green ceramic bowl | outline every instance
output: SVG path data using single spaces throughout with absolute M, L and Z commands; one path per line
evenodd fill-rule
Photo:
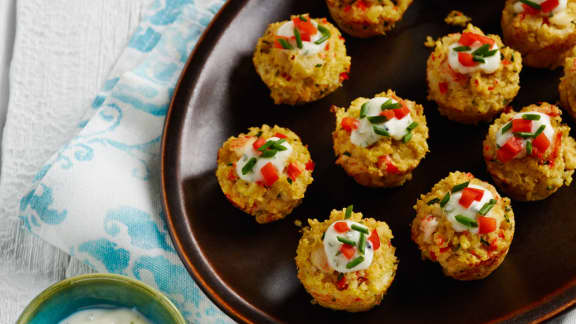
M 88 274 L 66 279 L 51 286 L 34 298 L 19 317 L 17 324 L 55 324 L 77 311 L 83 309 L 107 305 L 105 306 L 134 308 L 151 321 L 158 324 L 185 324 L 186 322 L 178 310 L 167 297 L 144 283 L 121 275 L 105 274 Z

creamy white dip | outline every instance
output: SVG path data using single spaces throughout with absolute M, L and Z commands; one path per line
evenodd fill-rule
M 537 120 L 532 120 L 531 133 L 535 133 L 543 124 L 545 127 L 543 133 L 548 139 L 551 144 L 555 132 L 551 124 L 549 116 L 543 113 L 535 112 L 522 112 L 524 113 L 519 113 L 514 116 L 513 119 L 522 119 L 524 115 L 539 115 L 541 119 Z M 496 137 L 496 143 L 498 147 L 502 147 L 510 138 L 514 136 L 511 128 L 503 134 L 502 131 L 504 127 L 508 124 L 508 123 L 501 127 L 498 131 Z M 522 152 L 518 153 L 514 158 L 521 158 L 526 156 L 526 143 L 528 139 L 518 138 L 521 140 L 523 149 Z
M 286 141 L 280 144 L 287 149 L 283 151 L 279 151 L 272 157 L 267 158 L 261 157 L 258 151 L 253 148 L 253 143 L 259 138 L 255 138 L 247 142 L 243 148 L 243 154 L 239 161 L 236 164 L 236 172 L 239 178 L 249 182 L 255 182 L 263 180 L 263 176 L 260 170 L 268 163 L 272 163 L 278 172 L 279 173 L 283 171 L 286 165 L 286 163 L 292 152 L 292 146 Z M 245 174 L 241 173 L 243 168 L 251 159 L 256 157 L 257 161 L 251 171 Z M 277 137 L 271 137 L 265 142 L 274 141 L 278 141 L 281 139 Z
M 554 15 L 559 13 L 564 12 L 567 6 L 567 0 L 559 0 L 559 3 L 557 7 L 553 9 L 550 13 L 547 13 L 542 12 L 541 14 L 546 15 L 552 14 Z M 524 7 L 522 2 L 521 1 L 517 1 L 514 5 L 514 12 L 516 13 L 520 13 L 524 12 Z M 540 5 L 546 1 L 547 0 L 531 0 L 531 1 Z
M 474 185 L 469 185 L 468 187 L 482 190 L 484 192 L 480 201 L 474 201 L 467 209 L 458 202 L 462 196 L 463 190 L 451 194 L 451 196 L 448 202 L 444 207 L 445 214 L 455 232 L 459 232 L 468 231 L 474 234 L 478 234 L 478 226 L 474 227 L 470 227 L 463 224 L 456 220 L 456 215 L 461 215 L 477 223 L 477 216 L 480 209 L 494 197 L 491 192 L 482 186 Z M 493 211 L 491 210 L 484 216 L 488 216 Z
M 448 61 L 451 68 L 455 71 L 464 74 L 468 74 L 480 70 L 488 74 L 493 73 L 500 67 L 501 60 L 501 56 L 500 51 L 497 44 L 493 44 L 490 50 L 497 50 L 495 54 L 491 56 L 482 58 L 486 61 L 483 63 L 479 63 L 474 66 L 465 66 L 460 63 L 459 57 L 459 53 L 453 49 L 464 45 L 457 42 L 449 46 L 449 50 Z M 480 48 L 483 44 L 477 41 L 472 45 L 470 50 L 465 52 L 471 53 Z
M 302 40 L 302 50 L 295 46 L 294 45 L 294 49 L 299 51 L 303 54 L 315 54 L 324 50 L 327 42 L 323 42 L 320 44 L 315 44 L 315 42 L 321 38 L 323 34 L 318 31 L 310 37 L 310 41 L 306 41 Z M 290 38 L 294 37 L 294 30 L 295 26 L 292 20 L 283 24 L 277 31 L 277 36 L 282 36 Z M 318 25 L 315 21 L 311 20 L 311 22 L 318 30 Z
M 323 244 L 328 263 L 331 268 L 341 273 L 352 272 L 367 269 L 372 262 L 374 253 L 372 243 L 368 240 L 369 234 L 364 234 L 366 240 L 364 254 L 361 254 L 358 247 L 361 234 L 362 233 L 351 228 L 353 224 L 367 230 L 369 229 L 367 227 L 359 223 L 348 220 L 343 220 L 332 223 L 326 231 L 324 237 Z M 349 260 L 339 251 L 344 243 L 338 240 L 338 237 L 342 237 L 356 243 L 356 250 L 354 255 Z M 334 228 L 335 224 L 340 222 L 345 222 L 348 226 L 349 230 L 344 233 L 340 233 Z M 364 261 L 351 268 L 347 268 L 347 264 L 361 255 L 364 257 Z
M 351 132 L 351 142 L 358 146 L 367 147 L 375 143 L 383 137 L 375 132 L 373 128 L 375 126 L 382 127 L 387 130 L 391 137 L 397 140 L 401 140 L 408 132 L 407 128 L 413 121 L 410 114 L 408 114 L 401 119 L 393 118 L 385 122 L 372 124 L 367 117 L 379 116 L 381 112 L 381 106 L 389 100 L 393 103 L 398 103 L 397 101 L 391 98 L 383 97 L 375 97 L 368 101 L 365 109 L 366 117 L 360 119 L 359 122 L 358 128 Z
M 104 308 L 91 309 L 81 310 L 76 312 L 59 322 L 59 324 L 83 324 L 87 323 L 92 324 L 150 324 L 152 323 L 135 309 L 123 308 L 106 309 Z

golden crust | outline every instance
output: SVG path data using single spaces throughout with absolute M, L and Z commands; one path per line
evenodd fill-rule
M 500 128 L 511 120 L 516 112 L 503 113 L 491 126 L 483 145 L 484 157 L 488 170 L 497 186 L 514 200 L 527 201 L 541 200 L 548 197 L 564 185 L 569 185 L 572 180 L 572 175 L 576 166 L 576 141 L 569 135 L 570 127 L 561 123 L 561 111 L 556 106 L 546 103 L 538 105 L 531 105 L 523 108 L 520 112 L 531 111 L 549 114 L 551 123 L 555 131 L 554 139 L 541 160 L 531 156 L 515 159 L 505 163 L 500 162 L 497 158 L 496 136 Z M 554 153 L 558 134 L 562 137 L 556 154 Z
M 370 99 L 361 97 L 354 100 L 348 109 L 333 107 L 332 109 L 336 116 L 336 128 L 332 134 L 334 151 L 337 157 L 336 162 L 340 166 L 361 185 L 373 187 L 391 187 L 400 186 L 412 178 L 412 173 L 429 150 L 427 142 L 428 130 L 423 107 L 415 102 L 397 97 L 394 91 L 390 90 L 378 94 L 374 97 L 391 97 L 404 102 L 410 111 L 411 118 L 419 125 L 412 132 L 412 139 L 406 143 L 389 138 L 383 138 L 373 145 L 367 148 L 354 145 L 350 140 L 350 134 L 341 127 L 342 119 L 346 117 L 359 118 L 361 106 Z M 386 171 L 386 165 L 379 161 L 380 156 L 390 156 L 392 164 L 398 168 L 397 172 L 392 173 Z
M 566 53 L 572 46 L 576 45 L 576 28 L 573 23 L 576 17 L 576 0 L 568 0 L 567 6 L 564 17 L 559 16 L 555 18 L 543 17 L 538 15 L 516 14 L 513 7 L 517 0 L 507 0 L 502 15 L 501 23 L 502 27 L 504 40 L 508 45 L 522 53 L 524 65 L 539 68 L 548 68 L 553 69 L 563 64 Z
M 262 37 L 258 41 L 253 57 L 253 62 L 257 72 L 270 90 L 272 98 L 276 104 L 282 104 L 297 105 L 321 99 L 337 89 L 342 85 L 343 80 L 347 79 L 347 74 L 350 70 L 350 57 L 346 55 L 344 40 L 338 30 L 324 19 L 311 19 L 330 30 L 331 37 L 325 42 L 328 49 L 316 54 L 300 54 L 295 50 L 287 50 L 274 48 L 275 36 L 277 31 L 286 21 L 274 23 L 269 26 Z M 307 14 L 298 16 L 304 16 L 309 18 Z
M 427 63 L 428 99 L 436 102 L 440 113 L 450 119 L 459 122 L 469 124 L 475 124 L 481 121 L 489 121 L 506 107 L 517 94 L 520 88 L 519 83 L 519 74 L 522 67 L 521 55 L 503 44 L 499 36 L 495 35 L 486 35 L 496 41 L 500 49 L 502 60 L 500 67 L 496 72 L 489 74 L 479 71 L 467 75 L 454 72 L 448 62 L 449 46 L 458 41 L 461 34 L 457 33 L 448 35 L 436 41 L 435 49 L 428 59 Z M 465 31 L 484 35 L 483 31 L 469 24 Z
M 423 259 L 428 259 L 438 263 L 442 266 L 444 274 L 458 280 L 472 280 L 483 279 L 492 273 L 503 261 L 508 252 L 514 233 L 515 221 L 509 198 L 499 198 L 500 196 L 493 186 L 476 178 L 469 173 L 453 172 L 436 184 L 429 193 L 420 196 L 414 208 L 416 212 L 416 218 L 412 221 L 411 230 L 412 240 L 417 244 L 421 251 Z M 490 212 L 490 216 L 496 219 L 499 225 L 495 231 L 487 234 L 472 234 L 468 231 L 460 232 L 455 232 L 438 203 L 428 205 L 428 202 L 435 198 L 442 199 L 446 193 L 450 191 L 453 186 L 470 180 L 471 184 L 481 185 L 492 193 L 497 198 L 497 202 Z M 438 218 L 438 228 L 427 238 L 422 229 L 421 225 L 429 216 Z
M 356 37 L 365 38 L 380 35 L 384 35 L 389 31 L 394 28 L 395 24 L 401 19 L 404 13 L 411 4 L 413 0 L 399 0 L 395 1 L 387 0 L 326 0 L 327 5 L 333 18 L 341 29 L 348 34 Z
M 327 272 L 320 269 L 312 263 L 312 253 L 317 249 L 322 247 L 322 235 L 333 222 L 344 219 L 345 210 L 332 210 L 329 220 L 321 222 L 315 219 L 308 219 L 309 226 L 302 229 L 303 234 L 298 246 L 295 260 L 298 270 L 298 277 L 304 287 L 312 296 L 317 303 L 325 307 L 337 310 L 345 310 L 351 312 L 365 311 L 379 304 L 394 278 L 397 268 L 398 261 L 395 255 L 395 249 L 390 242 L 393 236 L 391 231 L 387 224 L 370 218 L 362 218 L 362 213 L 352 213 L 350 220 L 360 223 L 368 227 L 371 233 L 374 229 L 378 232 L 381 244 L 379 249 L 375 250 L 372 263 L 367 269 L 343 274 L 347 285 L 345 289 L 340 290 L 336 283 L 339 277 L 339 273 L 335 271 Z
M 308 150 L 297 135 L 288 129 L 277 126 L 271 127 L 264 125 L 260 127 L 252 127 L 247 134 L 241 134 L 236 137 L 230 137 L 218 151 L 218 155 L 216 175 L 222 191 L 229 201 L 237 208 L 255 217 L 258 223 L 266 223 L 281 219 L 291 213 L 293 209 L 301 203 L 308 185 L 313 181 L 312 170 L 308 170 L 306 166 L 311 160 Z M 241 158 L 244 145 L 254 142 L 259 132 L 263 138 L 271 138 L 277 133 L 284 134 L 288 143 L 292 146 L 293 151 L 286 164 L 295 163 L 301 171 L 300 175 L 291 184 L 285 172 L 279 172 L 279 179 L 270 187 L 265 187 L 259 184 L 240 179 L 236 176 L 235 169 L 236 162 Z

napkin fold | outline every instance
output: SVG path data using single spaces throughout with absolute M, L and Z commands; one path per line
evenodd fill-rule
M 232 322 L 229 318 L 210 302 L 197 286 L 181 262 L 170 240 L 161 206 L 160 179 L 160 145 L 163 123 L 176 82 L 187 58 L 202 32 L 225 0 L 155 0 L 145 12 L 137 30 L 122 53 L 101 90 L 95 98 L 83 121 L 78 124 L 79 133 L 47 161 L 35 176 L 32 188 L 20 201 L 20 217 L 25 228 L 52 244 L 84 261 L 98 271 L 116 273 L 134 277 L 156 287 L 168 295 L 190 322 L 203 323 Z

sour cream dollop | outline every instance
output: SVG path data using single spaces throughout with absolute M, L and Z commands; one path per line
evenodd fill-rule
M 364 234 L 352 228 L 353 225 L 368 231 L 367 227 L 359 223 L 348 220 L 343 220 L 332 223 L 326 231 L 323 240 L 324 250 L 330 267 L 336 271 L 343 273 L 352 272 L 367 269 L 372 263 L 374 253 L 372 243 L 368 240 L 369 234 Z M 346 257 L 344 253 L 341 252 L 341 248 L 345 244 L 337 239 L 340 237 L 350 241 L 355 242 L 355 250 L 353 255 L 349 258 Z M 339 232 L 335 227 L 339 223 L 346 223 L 347 227 L 349 230 L 345 232 Z M 365 247 L 363 255 L 360 251 L 359 245 L 361 235 L 364 235 L 365 239 Z M 348 266 L 351 262 L 361 256 L 365 259 L 362 262 L 352 267 Z
M 102 308 L 94 309 L 87 309 L 78 311 L 58 323 L 61 324 L 120 324 L 129 323 L 134 324 L 150 324 L 152 323 L 135 309 L 123 308 L 106 309 Z
M 284 141 L 280 145 L 286 148 L 286 150 L 278 151 L 273 157 L 262 157 L 259 151 L 253 148 L 253 143 L 258 139 L 256 138 L 253 140 L 247 142 L 243 149 L 243 154 L 239 161 L 236 164 L 236 172 L 238 177 L 249 182 L 256 182 L 264 180 L 261 170 L 266 164 L 271 163 L 275 167 L 278 172 L 282 172 L 284 170 L 287 161 L 293 150 L 292 146 L 288 142 Z M 251 170 L 244 175 L 242 171 L 244 167 L 253 157 L 257 161 Z M 275 142 L 281 140 L 279 137 L 271 137 L 266 142 L 274 141 Z
M 365 109 L 366 117 L 360 119 L 359 122 L 358 128 L 352 131 L 350 139 L 353 144 L 363 147 L 367 147 L 375 143 L 383 137 L 375 132 L 374 127 L 375 126 L 383 128 L 388 132 L 390 136 L 396 140 L 402 140 L 405 135 L 409 132 L 408 127 L 413 123 L 413 119 L 409 113 L 401 119 L 394 117 L 386 121 L 378 123 L 374 123 L 369 121 L 368 117 L 372 117 L 379 116 L 382 111 L 382 105 L 388 102 L 395 104 L 399 104 L 395 99 L 384 97 L 376 97 L 369 100 L 365 105 Z
M 485 44 L 483 44 L 477 40 L 471 47 L 470 45 L 470 50 L 466 51 L 456 51 L 455 49 L 464 46 L 458 42 L 457 42 L 449 46 L 448 62 L 450 66 L 453 70 L 462 74 L 468 74 L 480 70 L 488 74 L 493 73 L 500 67 L 501 61 L 501 56 L 500 51 L 497 44 L 494 43 L 489 50 L 496 50 L 495 54 L 487 57 L 482 57 L 485 63 L 478 62 L 478 64 L 474 66 L 466 66 L 462 64 L 459 57 L 460 53 L 464 53 L 471 54 Z
M 559 0 L 557 5 L 553 10 L 546 12 L 544 12 L 546 11 L 541 9 L 539 10 L 541 15 L 547 15 L 547 16 L 551 14 L 554 15 L 559 13 L 564 12 L 567 6 L 567 0 Z M 517 13 L 523 13 L 525 10 L 524 3 L 520 2 L 522 1 L 517 1 L 514 5 L 514 12 Z M 551 0 L 532 0 L 530 1 L 541 6 L 546 2 L 547 3 Z
M 550 121 L 550 117 L 546 114 L 538 112 L 525 112 L 516 114 L 510 122 L 511 123 L 516 119 L 524 119 L 524 115 L 535 115 L 539 116 L 539 119 L 530 121 L 531 125 L 530 133 L 535 134 L 540 127 L 544 126 L 544 129 L 542 133 L 546 136 L 549 142 L 552 143 L 555 132 L 552 126 Z M 496 137 L 496 143 L 498 148 L 503 147 L 509 140 L 515 136 L 512 128 L 507 123 L 498 130 Z M 532 141 L 534 139 L 524 138 L 518 138 L 519 141 L 521 141 L 522 151 L 517 154 L 514 158 L 517 159 L 521 158 L 527 155 L 526 145 L 528 141 Z M 506 132 L 502 132 L 505 128 L 509 128 Z
M 326 46 L 326 41 L 319 44 L 314 43 L 319 40 L 323 36 L 318 30 L 318 24 L 314 21 L 310 19 L 310 21 L 316 29 L 316 33 L 310 36 L 310 41 L 306 41 L 302 40 L 302 48 L 300 49 L 295 46 L 294 48 L 302 53 L 307 55 L 314 54 L 318 53 L 324 50 Z M 295 26 L 293 21 L 289 21 L 280 26 L 277 31 L 276 35 L 279 36 L 287 37 L 291 39 L 295 36 L 294 31 Z
M 482 190 L 483 192 L 482 198 L 478 201 L 473 201 L 468 208 L 464 207 L 460 202 L 464 189 L 451 194 L 450 199 L 444 207 L 445 214 L 453 229 L 457 232 L 469 231 L 470 233 L 477 234 L 479 229 L 478 226 L 469 226 L 459 221 L 457 216 L 462 216 L 478 224 L 477 217 L 479 212 L 485 204 L 489 203 L 494 197 L 492 193 L 484 187 L 476 185 L 469 185 L 468 188 L 472 188 Z M 484 216 L 489 217 L 492 211 L 492 209 Z

